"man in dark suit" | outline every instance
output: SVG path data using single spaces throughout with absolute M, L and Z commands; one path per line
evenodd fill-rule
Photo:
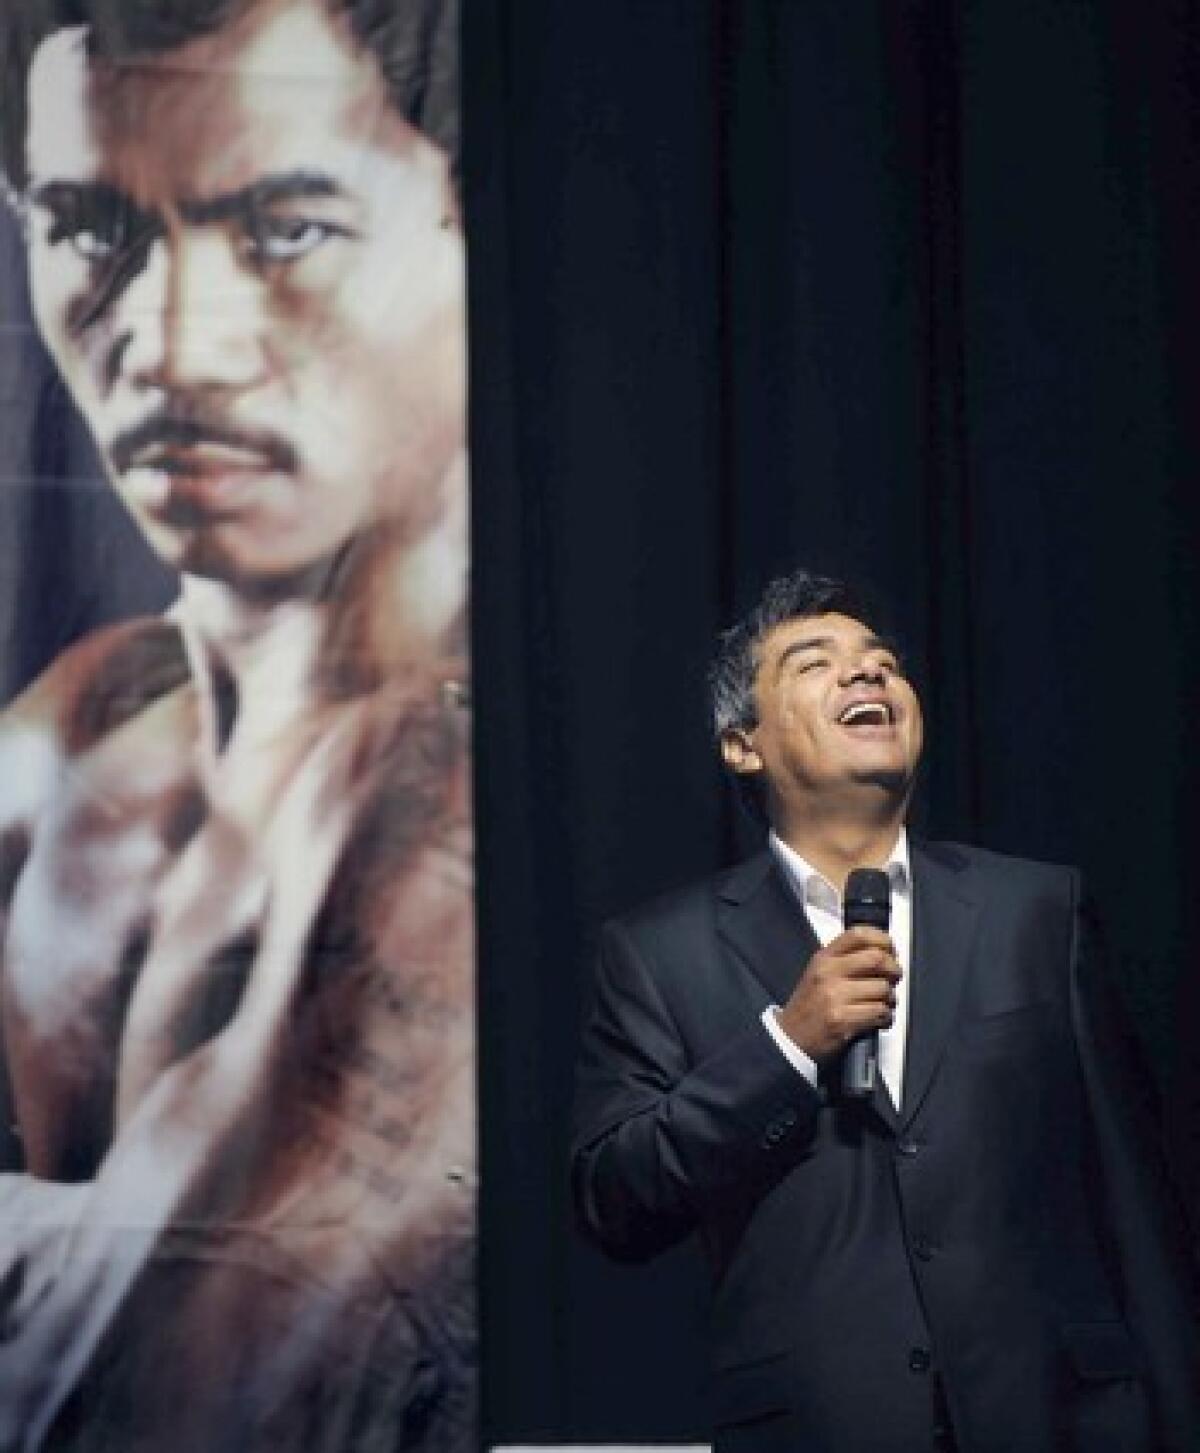
M 1118 1453 L 1200 1451 L 1200 1393 L 1190 1269 L 1158 1165 L 1144 1091 L 1104 979 L 1077 871 L 908 837 L 904 823 L 924 737 L 919 699 L 871 612 L 844 584 L 800 572 L 771 584 L 755 612 L 723 637 L 712 675 L 717 738 L 726 764 L 754 794 L 772 829 L 769 849 L 732 870 L 606 926 L 580 1065 L 573 1172 L 577 1210 L 584 1230 L 613 1256 L 639 1261 L 698 1230 L 714 1277 L 714 1415 L 717 1449 L 822 1453 Z M 840 885 L 859 866 L 885 868 L 892 883 L 892 929 L 841 928 Z M 838 1071 L 848 1043 L 878 1031 L 881 1079 L 867 1100 L 844 1096 Z

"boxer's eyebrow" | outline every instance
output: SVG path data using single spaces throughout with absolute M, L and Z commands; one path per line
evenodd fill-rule
M 26 199 L 33 205 L 59 212 L 83 205 L 100 209 L 120 210 L 136 215 L 137 209 L 129 197 L 108 183 L 97 181 L 69 181 L 51 179 L 33 184 L 26 190 Z
M 195 223 L 217 222 L 267 208 L 276 203 L 307 198 L 337 198 L 346 196 L 345 190 L 331 175 L 306 168 L 263 177 L 246 187 L 202 201 L 187 200 L 179 204 L 179 212 L 187 221 Z M 30 186 L 26 194 L 29 203 L 57 213 L 84 208 L 111 213 L 122 212 L 131 218 L 146 217 L 129 196 L 104 181 L 84 182 L 49 179 Z
M 266 175 L 248 186 L 204 201 L 191 201 L 181 204 L 180 213 L 191 223 L 217 222 L 263 210 L 276 203 L 308 198 L 337 198 L 346 196 L 345 189 L 331 176 L 326 173 L 307 169 L 300 169 L 287 172 Z

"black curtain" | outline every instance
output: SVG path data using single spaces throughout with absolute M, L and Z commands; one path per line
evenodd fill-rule
M 702 1437 L 704 1278 L 691 1248 L 635 1272 L 606 1265 L 571 1232 L 565 1154 L 572 1060 L 596 927 L 603 917 L 730 860 L 754 842 L 720 779 L 706 730 L 702 675 L 713 634 L 778 571 L 800 561 L 870 579 L 894 600 L 924 691 L 931 743 L 917 816 L 927 833 L 1084 866 L 1096 891 L 1172 1136 L 1174 1168 L 1194 1205 L 1200 1182 L 1200 1084 L 1191 1050 L 1200 1002 L 1190 947 L 1196 832 L 1197 463 L 1200 458 L 1200 165 L 1200 4 L 1191 0 L 642 0 L 472 0 L 466 14 L 466 197 L 471 253 L 475 658 L 480 871 L 485 1412 L 489 1441 Z

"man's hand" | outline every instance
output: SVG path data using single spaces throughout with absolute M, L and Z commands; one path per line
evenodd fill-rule
M 852 1040 L 870 1031 L 890 1026 L 896 1002 L 895 985 L 902 976 L 893 944 L 887 934 L 878 928 L 858 927 L 845 931 L 811 958 L 788 1001 L 778 1012 L 778 1024 L 793 1042 L 819 1064 L 837 1054 Z

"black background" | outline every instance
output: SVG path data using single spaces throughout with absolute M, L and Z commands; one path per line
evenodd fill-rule
M 799 562 L 868 577 L 893 598 L 924 692 L 930 743 L 917 818 L 927 832 L 1084 866 L 1102 903 L 1123 985 L 1157 1075 L 1176 1173 L 1193 1207 L 1200 1205 L 1200 990 L 1190 943 L 1197 872 L 1196 785 L 1200 397 L 1200 2 L 1125 0 L 465 0 L 464 191 L 471 248 L 473 563 L 479 841 L 485 1438 L 489 1441 L 702 1438 L 704 1278 L 691 1248 L 635 1271 L 607 1265 L 570 1230 L 565 1145 L 575 1038 L 597 923 L 637 901 L 731 860 L 755 842 L 721 781 L 707 734 L 702 676 L 714 632 L 754 599 L 766 578 Z M 0 230 L 0 662 L 7 694 L 98 621 L 159 606 L 170 592 L 111 498 L 61 387 L 29 330 L 15 230 Z
M 1175 1168 L 1195 1201 L 1200 1169 L 1192 885 L 1196 877 L 1197 460 L 1200 369 L 1200 20 L 1195 3 L 1094 0 L 604 0 L 474 0 L 466 10 L 466 193 L 472 260 L 475 656 L 480 869 L 486 1435 L 492 1440 L 702 1437 L 703 1279 L 691 1250 L 634 1271 L 606 1265 L 571 1232 L 564 1159 L 572 1058 L 595 928 L 604 916 L 730 860 L 752 842 L 721 783 L 707 736 L 701 677 L 714 631 L 752 600 L 767 577 L 800 561 L 869 577 L 894 599 L 924 687 L 930 742 L 918 819 L 929 833 L 1084 866 L 1101 901 L 1125 990 L 1161 1085 Z

